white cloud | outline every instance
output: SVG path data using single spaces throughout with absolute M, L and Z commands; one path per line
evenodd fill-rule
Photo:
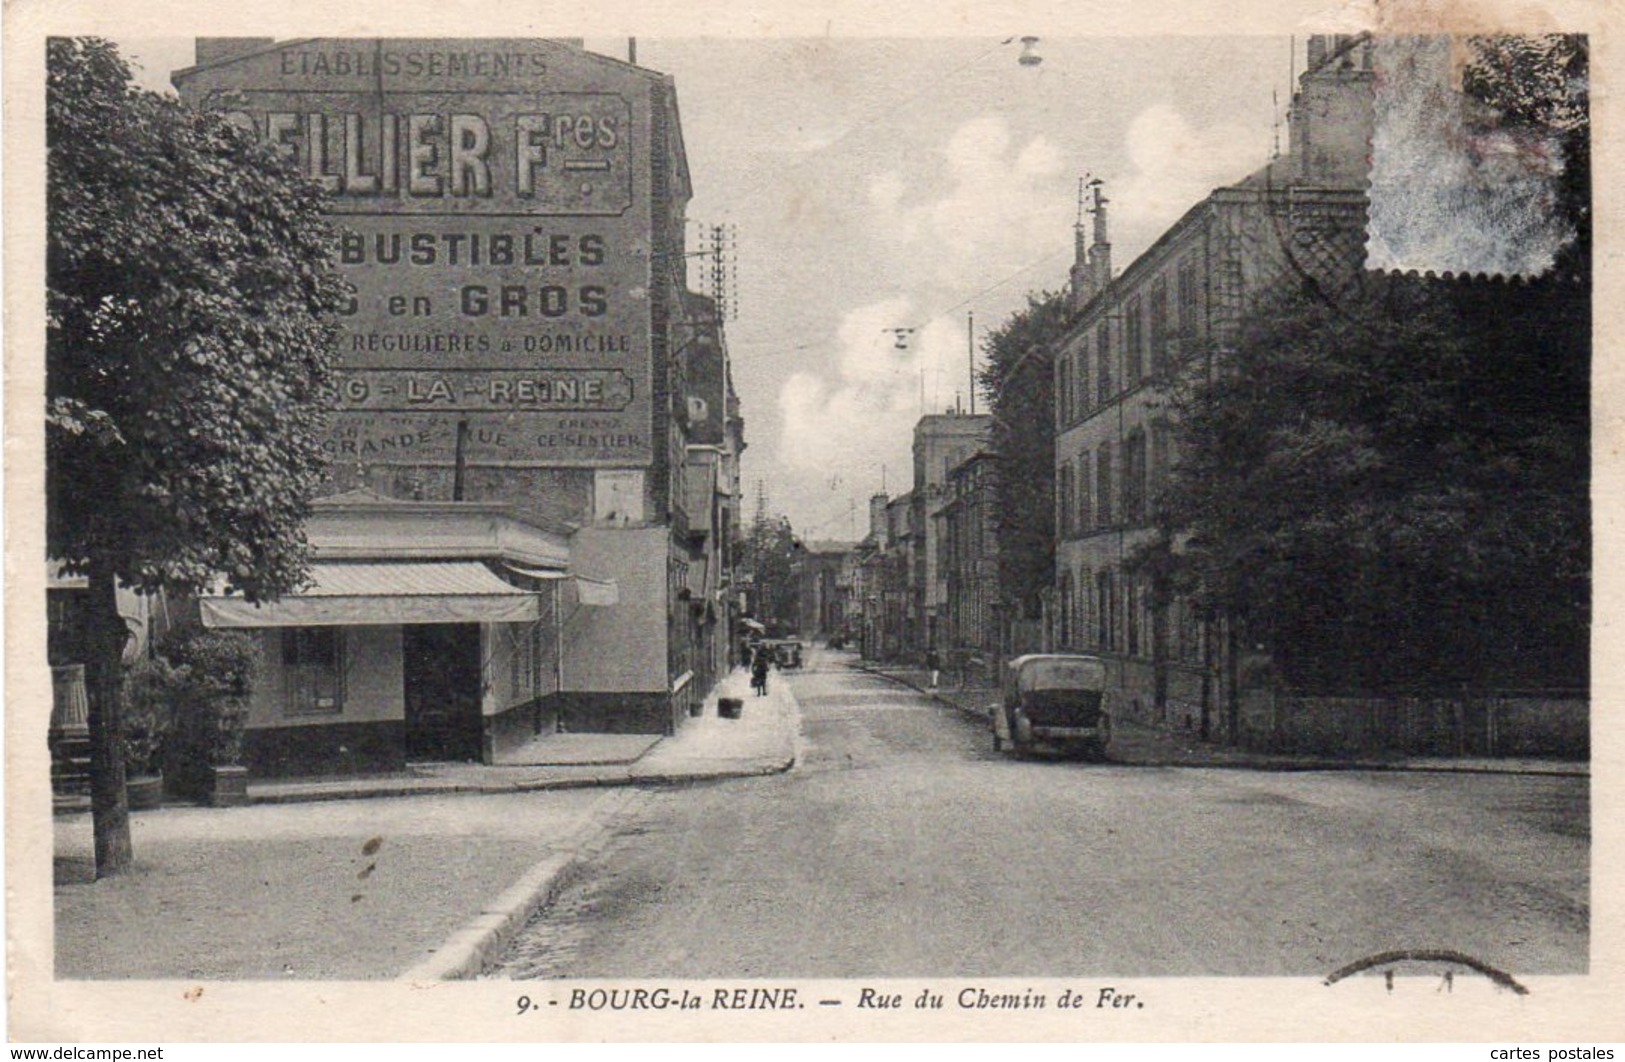
M 1112 203 L 1113 242 L 1142 249 L 1189 209 L 1215 189 L 1238 181 L 1267 163 L 1269 142 L 1256 128 L 1225 124 L 1194 126 L 1178 111 L 1162 103 L 1142 109 L 1129 124 L 1125 137 L 1127 153 L 1133 170 L 1125 179 L 1108 184 L 1107 194 Z M 1129 260 L 1113 255 L 1120 266 Z
M 873 230 L 890 253 L 888 264 L 900 287 L 952 305 L 1069 243 L 1072 197 L 1064 155 L 1054 141 L 1040 135 L 1018 143 L 1002 116 L 982 115 L 955 126 L 936 153 L 942 162 L 936 170 L 925 169 L 912 185 L 894 171 L 870 181 L 869 194 Z
M 773 489 L 798 496 L 809 509 L 833 508 L 836 523 L 848 492 L 878 489 L 883 464 L 892 495 L 910 489 L 912 424 L 921 412 L 939 411 L 969 399 L 965 300 L 1047 257 L 1049 269 L 1015 277 L 1009 286 L 1017 291 L 1053 284 L 1064 272 L 1071 234 L 1072 182 L 1059 146 L 1041 135 L 1019 143 L 1000 116 L 981 116 L 954 127 L 938 149 L 942 165 L 911 182 L 896 170 L 886 170 L 866 181 L 866 222 L 885 256 L 880 268 L 869 262 L 869 273 L 886 277 L 889 288 L 911 295 L 876 298 L 845 313 L 836 331 L 835 356 L 812 359 L 779 386 L 778 404 L 783 432 L 779 448 L 785 481 Z M 890 328 L 914 328 L 901 350 Z M 843 479 L 837 495 L 830 491 L 836 469 Z

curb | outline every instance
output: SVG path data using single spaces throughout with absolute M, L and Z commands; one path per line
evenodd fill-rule
M 625 788 L 646 785 L 662 785 L 753 777 L 783 773 L 794 767 L 794 755 L 770 763 L 688 773 L 630 774 L 608 777 L 535 780 L 522 782 L 458 783 L 443 785 L 402 785 L 363 790 L 339 790 L 303 793 L 263 793 L 250 796 L 252 805 L 280 805 L 332 801 L 423 796 L 506 794 L 542 791 L 593 788 Z
M 398 797 L 519 793 L 550 789 L 568 789 L 624 786 L 632 783 L 631 777 L 605 777 L 554 779 L 514 782 L 423 784 L 388 785 L 367 789 L 337 789 L 326 791 L 251 794 L 250 803 L 254 805 L 282 805 L 300 803 Z
M 560 849 L 533 866 L 514 884 L 485 906 L 474 919 L 457 930 L 429 957 L 400 975 L 397 980 L 417 982 L 465 980 L 477 977 L 510 943 L 532 916 L 552 899 L 559 880 L 589 849 L 609 822 L 628 808 L 643 787 L 672 786 L 697 782 L 776 775 L 791 770 L 798 760 L 799 706 L 792 694 L 784 716 L 788 736 L 781 757 L 767 764 L 688 774 L 663 774 L 600 780 L 564 780 L 574 787 L 596 784 L 619 788 L 603 796 L 578 827 L 561 842 Z M 566 788 L 556 784 L 543 784 L 529 788 Z M 505 789 L 473 791 L 517 791 Z
M 1383 761 L 1311 759 L 1272 760 L 1261 758 L 1194 763 L 1186 760 L 1162 758 L 1111 760 L 1119 765 L 1136 767 L 1266 771 L 1283 773 L 1355 771 L 1372 772 L 1495 775 L 1537 777 L 1590 778 L 1590 767 L 1543 769 L 1508 766 L 1425 764 Z M 962 705 L 936 692 L 916 686 L 907 680 L 880 670 L 860 666 L 860 670 L 912 690 L 971 717 L 986 720 L 988 716 L 972 707 Z
M 636 793 L 625 790 L 603 796 L 578 827 L 561 842 L 561 849 L 534 865 L 516 882 L 483 908 L 479 915 L 452 934 L 428 957 L 399 976 L 396 980 L 426 982 L 469 979 L 478 975 L 497 953 L 503 950 L 531 916 L 551 899 L 558 880 L 580 858 L 588 840 L 600 832 L 607 822 L 625 809 Z

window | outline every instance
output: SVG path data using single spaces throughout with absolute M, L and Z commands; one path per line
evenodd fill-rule
M 1096 513 L 1099 527 L 1106 528 L 1113 525 L 1112 466 L 1112 455 L 1110 443 L 1104 443 L 1097 453 L 1096 468 Z
M 1086 566 L 1081 572 L 1078 582 L 1077 605 L 1078 611 L 1077 628 L 1079 640 L 1087 646 L 1098 646 L 1098 635 L 1093 626 L 1094 603 L 1093 598 L 1094 577 L 1090 569 Z
M 1204 635 L 1200 618 L 1196 610 L 1188 600 L 1181 598 L 1180 602 L 1179 619 L 1181 631 L 1180 639 L 1183 659 L 1193 663 L 1202 662 Z
M 1171 467 L 1171 456 L 1170 452 L 1171 430 L 1169 424 L 1163 421 L 1155 421 L 1150 426 L 1150 496 L 1153 501 L 1161 496 L 1166 487 Z
M 510 660 L 510 676 L 512 704 L 540 696 L 546 692 L 551 676 L 548 666 L 552 649 L 551 632 L 546 621 L 538 621 L 529 625 L 506 627 Z
M 1110 362 L 1109 322 L 1103 321 L 1097 326 L 1096 342 L 1097 364 L 1097 396 L 1099 404 L 1104 404 L 1113 397 L 1112 372 Z
M 1092 472 L 1091 463 L 1086 453 L 1079 462 L 1077 488 L 1077 527 L 1080 532 L 1086 532 L 1094 528 L 1092 505 Z
M 1072 367 L 1069 356 L 1063 355 L 1056 363 L 1057 376 L 1055 385 L 1058 422 L 1058 429 L 1064 429 L 1070 425 L 1073 419 L 1072 404 Z
M 1092 360 L 1090 341 L 1086 337 L 1082 340 L 1077 353 L 1076 382 L 1078 393 L 1078 412 L 1080 416 L 1093 406 L 1090 375 Z
M 1097 589 L 1097 644 L 1101 649 L 1110 650 L 1114 648 L 1114 633 L 1116 608 L 1114 587 L 1111 571 L 1102 571 L 1096 575 Z
M 1061 648 L 1070 648 L 1072 641 L 1072 632 L 1074 588 L 1071 572 L 1063 572 L 1061 578 L 1058 632 L 1058 641 Z
M 1074 509 L 1074 471 L 1071 461 L 1062 464 L 1059 479 L 1058 518 L 1060 537 L 1064 539 L 1073 536 L 1072 517 Z
M 1125 580 L 1126 601 L 1125 606 L 1125 617 L 1127 622 L 1126 641 L 1126 653 L 1131 656 L 1138 656 L 1140 652 L 1140 587 L 1137 579 L 1129 578 Z
M 1168 295 L 1166 276 L 1159 276 L 1153 281 L 1149 302 L 1149 332 L 1150 354 L 1149 371 L 1154 375 L 1164 370 L 1167 341 Z
M 342 711 L 344 696 L 344 631 L 338 627 L 293 627 L 281 629 L 282 659 L 286 681 L 286 709 L 289 714 L 337 714 Z
M 1182 260 L 1178 267 L 1177 289 L 1178 308 L 1178 327 L 1181 337 L 1187 340 L 1194 339 L 1197 330 L 1199 297 L 1196 259 L 1192 256 Z
M 1144 371 L 1144 334 L 1143 305 L 1140 297 L 1136 296 L 1129 300 L 1126 313 L 1125 377 L 1126 386 L 1130 388 L 1137 386 L 1141 381 Z
M 1142 523 L 1145 518 L 1145 501 L 1147 477 L 1147 447 L 1145 434 L 1139 430 L 1125 438 L 1123 457 L 1122 504 L 1123 509 L 1122 520 L 1128 524 Z

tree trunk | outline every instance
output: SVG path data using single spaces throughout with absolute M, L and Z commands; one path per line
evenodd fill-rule
M 119 738 L 121 726 L 122 654 L 129 633 L 117 609 L 115 576 L 106 568 L 97 564 L 89 573 L 89 606 L 86 619 L 86 670 L 89 732 L 91 745 L 90 780 L 96 873 L 98 880 L 126 871 L 133 862 L 122 750 Z

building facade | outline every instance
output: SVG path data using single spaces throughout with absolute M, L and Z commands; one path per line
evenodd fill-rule
M 1262 294 L 1311 279 L 1330 291 L 1354 276 L 1363 262 L 1366 162 L 1372 128 L 1372 75 L 1370 45 L 1364 38 L 1315 37 L 1290 112 L 1290 151 L 1236 185 L 1219 189 L 1197 204 L 1119 274 L 1112 269 L 1106 198 L 1098 181 L 1093 187 L 1092 243 L 1086 248 L 1081 224 L 1070 288 L 1074 317 L 1055 354 L 1057 580 L 1047 632 L 1054 647 L 1098 652 L 1109 660 L 1126 711 L 1148 722 L 1221 734 L 1235 719 L 1237 648 L 1231 630 L 1201 621 L 1192 608 L 1126 563 L 1138 547 L 1153 538 L 1154 501 L 1176 456 L 1165 385 L 1182 374 L 1204 374 L 1235 337 L 1242 315 Z
M 948 500 L 947 487 L 951 471 L 985 446 L 992 423 L 991 416 L 949 412 L 921 417 L 914 429 L 912 510 L 909 517 L 911 541 L 908 575 L 911 620 L 905 643 L 908 652 L 920 657 L 930 648 L 945 649 L 948 645 L 943 639 L 948 597 L 942 558 L 944 526 L 940 511 Z
M 961 662 L 971 657 L 987 667 L 993 666 L 999 653 L 999 581 L 996 525 L 998 457 L 987 450 L 979 450 L 951 469 L 939 518 L 942 522 L 942 569 L 946 605 L 941 633 L 943 647 Z
M 340 231 L 339 260 L 356 293 L 343 319 L 338 397 L 329 439 L 333 494 L 365 489 L 387 499 L 494 503 L 539 527 L 567 528 L 570 574 L 616 586 L 615 601 L 577 616 L 583 654 L 545 698 L 542 714 L 561 729 L 669 733 L 728 665 L 730 546 L 738 517 L 737 461 L 744 442 L 719 313 L 687 289 L 686 206 L 692 192 L 672 79 L 556 39 L 295 40 L 199 39 L 196 65 L 172 76 L 184 101 L 214 111 L 281 152 L 330 194 L 330 212 Z
M 824 640 L 836 637 L 847 627 L 850 591 L 848 561 L 856 547 L 845 543 L 812 541 L 804 543 L 804 548 L 797 552 L 791 566 L 796 583 L 798 615 L 796 629 L 802 638 Z

